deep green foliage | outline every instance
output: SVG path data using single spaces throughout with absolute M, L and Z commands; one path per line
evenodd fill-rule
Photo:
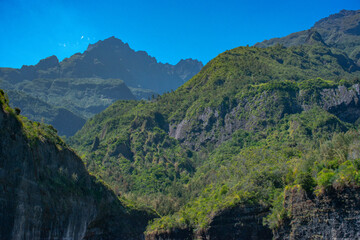
M 21 114 L 34 121 L 50 124 L 54 126 L 58 131 L 59 135 L 64 136 L 62 135 L 70 136 L 74 134 L 78 130 L 85 124 L 85 119 L 74 113 L 67 110 L 63 108 L 55 107 L 37 98 L 31 96 L 21 91 L 6 90 L 6 92 L 9 96 L 10 100 L 10 106 L 21 109 Z
M 357 170 L 349 165 L 339 165 L 340 175 L 331 174 L 322 167 L 322 156 L 319 149 L 335 135 L 339 135 L 354 128 L 353 124 L 341 120 L 335 115 L 326 111 L 322 106 L 322 90 L 334 89 L 344 85 L 348 87 L 357 82 L 358 72 L 351 72 L 343 66 L 336 51 L 321 45 L 286 48 L 279 46 L 263 49 L 251 47 L 241 47 L 223 53 L 211 61 L 194 77 L 174 92 L 162 95 L 148 102 L 119 101 L 87 122 L 83 129 L 71 139 L 71 144 L 78 150 L 90 171 L 103 180 L 118 194 L 139 204 L 149 204 L 163 217 L 154 221 L 148 228 L 148 232 L 164 231 L 174 228 L 190 228 L 196 230 L 206 228 L 213 217 L 224 209 L 246 204 L 260 204 L 272 208 L 273 214 L 264 222 L 275 228 L 280 220 L 289 215 L 281 206 L 285 186 L 299 185 L 311 194 L 344 178 L 343 184 L 351 184 Z M 185 139 L 176 140 L 169 135 L 169 131 L 174 131 L 184 126 L 190 129 Z M 229 118 L 235 119 L 239 124 L 233 128 L 229 123 Z M 204 117 L 207 113 L 211 115 L 205 127 Z M 230 127 L 231 136 L 223 135 Z M 194 147 L 193 143 L 199 143 L 199 148 Z

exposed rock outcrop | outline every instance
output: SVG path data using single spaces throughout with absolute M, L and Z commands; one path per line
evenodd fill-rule
M 235 105 L 227 104 L 227 108 L 222 107 L 224 104 L 217 108 L 206 108 L 190 119 L 185 118 L 180 123 L 170 124 L 169 135 L 177 139 L 185 145 L 195 150 L 199 150 L 203 146 L 211 144 L 216 146 L 229 139 L 236 130 L 240 129 L 253 131 L 254 130 L 261 130 L 268 126 L 277 122 L 287 114 L 292 114 L 310 110 L 313 106 L 319 106 L 325 110 L 335 115 L 345 122 L 354 123 L 360 116 L 360 87 L 358 83 L 350 87 L 340 86 L 333 88 L 328 88 L 317 90 L 318 97 L 314 98 L 313 92 L 305 90 L 300 90 L 296 92 L 281 91 L 263 92 L 262 94 L 247 98 Z
M 212 220 L 209 227 L 206 231 L 198 233 L 196 237 L 205 240 L 224 240 L 228 239 L 247 240 L 263 240 L 272 239 L 272 232 L 267 226 L 263 226 L 263 218 L 269 213 L 269 209 L 260 205 L 247 205 L 227 209 L 217 214 Z
M 285 199 L 285 208 L 289 211 L 291 215 L 290 219 L 286 219 L 283 223 L 280 228 L 275 231 L 275 239 L 289 240 L 294 239 L 360 239 L 360 207 L 359 203 L 360 199 L 360 188 L 346 188 L 339 190 L 331 190 L 317 197 L 308 198 L 306 192 L 296 187 L 286 192 Z
M 174 229 L 171 231 L 158 233 L 154 233 L 146 235 L 146 240 L 190 240 L 194 239 L 194 234 L 192 229 Z
M 193 231 L 193 229 L 174 229 L 173 231 L 158 233 L 153 233 L 146 236 L 146 240 L 170 240 L 191 239 L 214 240 L 268 240 L 272 239 L 272 232 L 267 226 L 263 226 L 263 218 L 269 213 L 269 209 L 260 205 L 241 205 L 226 209 L 216 214 L 212 219 L 208 228 L 200 231 Z

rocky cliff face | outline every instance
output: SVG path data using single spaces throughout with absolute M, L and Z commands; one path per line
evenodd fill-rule
M 318 97 L 314 99 L 314 93 L 307 90 L 291 91 L 280 91 L 264 92 L 259 95 L 249 97 L 236 104 L 230 103 L 223 104 L 216 108 L 207 108 L 202 111 L 199 111 L 197 115 L 191 119 L 184 118 L 180 123 L 170 125 L 169 131 L 169 135 L 177 139 L 185 145 L 195 150 L 199 150 L 203 146 L 211 144 L 217 146 L 223 142 L 231 138 L 233 132 L 239 129 L 250 130 L 261 130 L 268 126 L 277 122 L 287 114 L 291 114 L 298 113 L 309 110 L 315 106 L 319 106 L 325 110 L 335 115 L 345 122 L 354 123 L 360 116 L 359 104 L 360 92 L 360 87 L 358 83 L 350 87 L 340 86 L 333 88 L 328 88 L 322 89 L 317 92 Z
M 146 240 L 164 240 L 191 239 L 214 240 L 230 240 L 234 239 L 241 240 L 263 240 L 272 239 L 272 233 L 270 229 L 263 225 L 263 218 L 269 213 L 269 209 L 260 205 L 246 205 L 244 206 L 238 206 L 224 210 L 213 217 L 208 228 L 197 232 L 192 229 L 175 229 L 169 232 L 164 232 L 156 234 L 150 234 L 146 236 Z
M 185 145 L 195 150 L 199 150 L 201 147 L 209 144 L 218 145 L 231 138 L 233 132 L 239 129 L 252 130 L 258 130 L 264 127 L 263 120 L 274 116 L 278 120 L 286 113 L 295 113 L 300 111 L 299 106 L 296 105 L 294 101 L 286 101 L 286 98 L 280 97 L 278 94 L 264 93 L 263 94 L 243 100 L 236 105 L 229 104 L 227 108 L 220 106 L 216 109 L 206 108 L 195 117 L 191 119 L 184 119 L 178 124 L 170 126 L 169 135 L 177 139 Z M 269 111 L 274 105 L 277 106 L 276 113 Z
M 269 213 L 268 209 L 258 205 L 254 206 L 243 206 L 224 210 L 216 215 L 212 220 L 209 227 L 204 231 L 195 233 L 190 229 L 175 229 L 172 231 L 146 235 L 146 240 L 162 240 L 197 239 L 210 240 L 217 239 L 221 240 L 230 239 L 235 239 L 239 240 L 244 239 L 278 239 L 284 240 L 307 239 L 360 239 L 360 229 L 359 225 L 360 217 L 360 206 L 358 203 L 360 199 L 360 188 L 354 188 L 332 189 L 318 196 L 309 196 L 305 191 L 297 187 L 286 190 L 284 202 L 284 206 L 290 217 L 285 218 L 279 227 L 272 232 L 267 226 L 263 226 L 263 218 Z
M 271 230 L 267 227 L 263 225 L 263 218 L 269 213 L 269 209 L 263 206 L 259 205 L 249 205 L 245 206 L 240 206 L 225 210 L 216 215 L 212 220 L 208 229 L 207 230 L 197 234 L 197 238 L 205 240 L 217 240 L 234 239 L 243 240 L 247 239 L 252 240 L 263 240 L 272 239 L 272 234 Z
M 360 229 L 359 225 L 360 217 L 360 207 L 358 203 L 360 199 L 360 193 L 359 188 L 348 188 L 336 190 L 333 189 L 317 197 L 310 197 L 302 190 L 298 188 L 294 188 L 286 192 L 285 199 L 285 207 L 290 213 L 291 217 L 285 220 L 279 229 L 275 231 L 274 239 L 296 239 L 360 239 Z
M 1 89 L 0 96 L 0 223 L 0 239 L 81 239 L 85 238 L 90 239 L 142 239 L 146 224 L 150 216 L 144 212 L 132 210 L 125 207 L 112 192 L 88 174 L 80 158 L 70 149 L 53 133 L 51 128 L 30 122 L 25 122 L 9 108 L 6 99 Z

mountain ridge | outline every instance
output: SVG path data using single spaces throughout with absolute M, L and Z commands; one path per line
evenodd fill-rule
M 181 60 L 175 65 L 161 63 L 143 51 L 135 51 L 126 43 L 114 37 L 110 37 L 92 44 L 82 53 L 77 53 L 61 61 L 54 55 L 41 60 L 35 65 L 23 65 L 20 69 L 0 68 L 0 87 L 6 90 L 13 90 L 25 92 L 21 96 L 31 96 L 32 98 L 17 99 L 20 105 L 14 107 L 25 107 L 23 114 L 34 113 L 26 115 L 34 120 L 44 119 L 46 121 L 50 120 L 39 111 L 33 110 L 26 101 L 33 99 L 38 99 L 52 106 L 65 109 L 80 116 L 80 118 L 86 119 L 101 111 L 118 99 L 150 99 L 161 93 L 174 90 L 198 72 L 202 67 L 202 63 L 196 60 L 190 59 Z M 68 136 L 72 135 L 83 126 L 78 124 L 71 127 L 66 127 L 60 124 L 55 124 L 59 129 L 59 133 Z
M 101 78 L 119 78 L 125 81 L 126 84 L 132 87 L 141 87 L 151 89 L 158 93 L 162 93 L 165 91 L 174 90 L 201 69 L 203 65 L 200 61 L 189 58 L 187 59 L 181 59 L 178 63 L 174 65 L 158 62 L 155 57 L 150 56 L 144 51 L 136 51 L 130 48 L 129 44 L 125 43 L 121 40 L 114 37 L 111 37 L 104 40 L 100 40 L 93 44 L 89 44 L 88 48 L 82 53 L 76 53 L 71 56 L 60 61 L 55 55 L 42 59 L 35 65 L 23 65 L 20 69 L 10 68 L 0 68 L 0 77 L 17 82 L 21 80 L 32 80 L 38 78 L 90 78 L 94 77 Z M 156 78 L 150 76 L 158 73 L 152 71 L 150 68 L 155 68 L 159 72 L 162 79 L 160 79 L 161 83 L 155 83 Z M 143 65 L 131 70 L 137 64 Z M 148 75 L 152 78 L 147 80 Z M 127 73 L 130 69 L 131 74 Z M 166 87 L 160 87 L 165 84 Z
M 343 10 L 338 13 L 333 14 L 318 21 L 308 30 L 300 31 L 289 35 L 284 37 L 276 38 L 257 43 L 253 46 L 260 47 L 266 47 L 271 46 L 277 44 L 281 44 L 287 47 L 296 45 L 305 44 L 307 37 L 311 32 L 316 31 L 321 35 L 325 43 L 332 47 L 337 48 L 345 52 L 359 64 L 360 64 L 360 50 L 359 46 L 360 42 L 360 10 Z

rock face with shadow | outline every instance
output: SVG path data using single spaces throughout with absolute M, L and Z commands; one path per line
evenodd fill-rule
M 197 234 L 197 237 L 204 240 L 217 240 L 234 239 L 243 240 L 247 239 L 252 240 L 261 240 L 272 239 L 272 232 L 267 226 L 263 226 L 263 218 L 269 213 L 269 209 L 263 206 L 259 205 L 245 205 L 227 209 L 216 215 L 212 220 L 208 229 L 205 231 Z
M 148 221 L 153 215 L 143 211 L 135 210 L 125 207 L 111 191 L 87 172 L 81 160 L 56 134 L 53 128 L 36 123 L 28 121 L 17 115 L 8 105 L 8 101 L 1 89 L 0 94 L 0 223 L 0 239 L 144 239 L 143 233 Z
M 226 104 L 227 107 L 207 108 L 197 113 L 197 115 L 190 119 L 184 119 L 178 123 L 169 125 L 169 135 L 180 141 L 184 145 L 198 151 L 202 147 L 210 144 L 218 146 L 223 142 L 231 138 L 233 132 L 239 129 L 251 131 L 260 131 L 266 128 L 270 123 L 264 122 L 264 119 L 274 119 L 276 123 L 281 120 L 286 114 L 293 114 L 307 111 L 316 106 L 320 107 L 329 112 L 335 115 L 344 122 L 353 123 L 359 119 L 360 115 L 360 84 L 355 84 L 351 86 L 338 86 L 314 90 L 300 90 L 296 91 L 282 90 L 275 90 L 271 92 L 264 92 L 258 95 L 251 96 L 242 101 L 235 104 L 231 103 Z
M 230 240 L 234 239 L 241 240 L 272 240 L 272 232 L 268 227 L 263 225 L 263 219 L 269 212 L 269 208 L 259 205 L 239 205 L 222 211 L 216 214 L 212 219 L 208 228 L 202 231 L 198 231 L 191 229 L 175 229 L 172 231 L 155 234 L 150 234 L 146 236 L 146 240 L 170 240 L 191 239 L 214 240 Z
M 285 219 L 281 226 L 275 231 L 274 238 L 287 240 L 294 239 L 360 239 L 360 207 L 359 203 L 360 197 L 360 189 L 356 188 L 332 189 L 324 193 L 317 197 L 315 196 L 309 197 L 304 191 L 296 187 L 286 192 L 285 197 L 285 207 L 290 213 L 290 218 Z

